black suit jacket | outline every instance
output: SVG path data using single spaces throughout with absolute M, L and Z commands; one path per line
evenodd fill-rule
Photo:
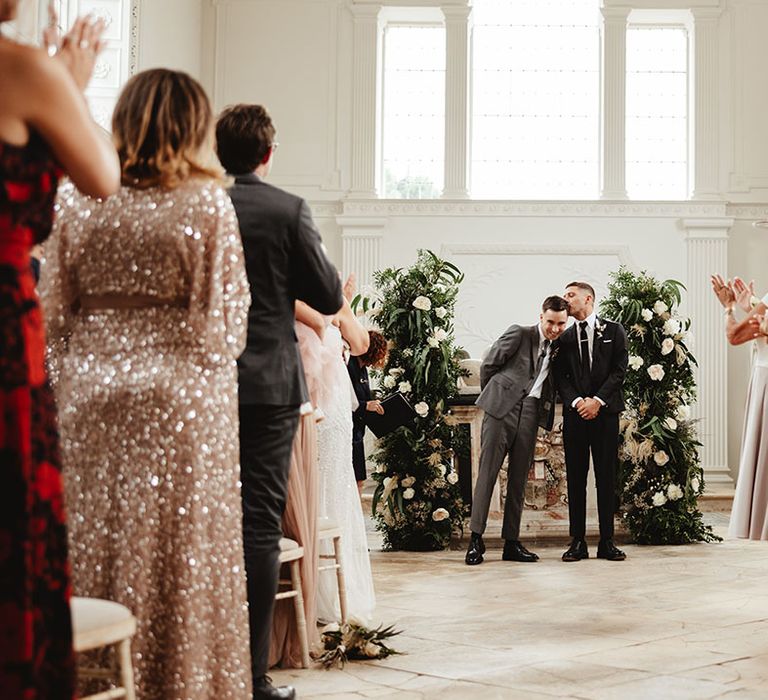
M 366 427 L 365 418 L 367 410 L 367 404 L 372 398 L 367 368 L 360 365 L 357 357 L 351 355 L 347 367 L 348 373 L 353 386 L 354 392 L 359 404 L 357 408 L 353 413 L 353 441 L 362 441 L 364 437 Z
M 532 326 L 511 325 L 493 345 L 487 354 L 481 366 L 480 374 L 482 391 L 476 402 L 486 413 L 495 418 L 500 419 L 507 415 L 530 391 L 536 379 L 536 367 L 539 349 L 539 332 L 537 324 Z M 552 361 L 558 352 L 558 341 L 554 342 L 551 349 L 549 374 L 543 385 L 539 405 L 539 425 L 550 431 L 554 420 L 554 386 L 552 378 Z
M 560 349 L 554 364 L 556 386 L 564 404 L 565 409 L 569 408 L 576 398 L 599 397 L 606 405 L 600 410 L 609 413 L 619 413 L 625 409 L 622 388 L 628 364 L 628 355 L 626 335 L 622 326 L 617 323 L 598 318 L 596 323 L 594 336 L 592 364 L 589 383 L 585 382 L 581 372 L 580 357 L 578 346 L 578 322 L 574 324 L 564 332 L 560 339 Z
M 229 192 L 238 217 L 252 299 L 248 321 L 247 346 L 238 362 L 239 376 L 239 400 L 241 404 L 297 405 L 307 400 L 308 395 L 294 328 L 294 309 L 296 299 L 302 300 L 321 313 L 330 315 L 336 313 L 342 306 L 341 284 L 336 269 L 327 257 L 307 203 L 302 199 L 266 183 L 254 174 L 238 175 Z

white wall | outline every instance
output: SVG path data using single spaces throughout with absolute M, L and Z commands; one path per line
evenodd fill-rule
M 721 194 L 710 206 L 695 203 L 628 205 L 621 209 L 602 203 L 558 203 L 506 208 L 505 203 L 460 203 L 356 202 L 346 198 L 351 167 L 353 27 L 349 0 L 143 0 L 141 7 L 140 64 L 177 66 L 200 76 L 213 95 L 217 109 L 238 100 L 267 104 L 278 127 L 280 146 L 271 181 L 309 198 L 331 255 L 340 267 L 344 264 L 344 240 L 374 222 L 379 265 L 407 265 L 420 247 L 428 247 L 451 257 L 468 272 L 457 319 L 458 336 L 474 353 L 510 321 L 534 319 L 541 295 L 558 289 L 572 277 L 587 277 L 603 288 L 607 271 L 623 260 L 657 275 L 687 280 L 686 242 L 679 222 L 687 217 L 734 217 L 728 241 L 728 274 L 754 278 L 760 291 L 768 291 L 768 231 L 751 228 L 750 221 L 768 215 L 768 139 L 765 124 L 768 107 L 768 3 L 764 0 L 722 0 L 719 21 L 719 139 L 708 145 L 708 156 L 717 159 Z M 742 348 L 728 350 L 728 464 L 737 466 L 744 398 L 749 369 L 749 350 Z M 696 4 L 718 11 L 717 0 L 702 0 Z

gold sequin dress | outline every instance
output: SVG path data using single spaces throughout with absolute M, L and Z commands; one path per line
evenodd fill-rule
M 250 297 L 236 215 L 226 192 L 213 181 L 193 179 L 174 190 L 126 188 L 103 202 L 87 198 L 67 183 L 59 191 L 57 224 L 46 248 L 40 291 L 46 313 L 60 423 L 75 595 L 107 598 L 128 606 L 138 619 L 138 631 L 132 645 L 140 700 L 221 700 L 250 698 L 250 661 L 239 480 L 237 378 L 236 359 L 245 345 Z M 126 307 L 128 297 L 137 308 Z

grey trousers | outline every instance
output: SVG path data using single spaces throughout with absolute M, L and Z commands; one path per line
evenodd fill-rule
M 528 473 L 533 459 L 538 428 L 539 400 L 535 398 L 525 397 L 501 420 L 485 414 L 482 426 L 479 472 L 473 496 L 471 514 L 471 532 L 481 534 L 485 531 L 492 493 L 505 456 L 509 455 L 507 489 L 502 530 L 502 537 L 507 540 L 518 540 Z

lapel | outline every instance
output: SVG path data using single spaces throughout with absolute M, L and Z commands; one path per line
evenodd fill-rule
M 605 321 L 598 317 L 597 316 L 595 326 L 593 340 L 592 367 L 592 374 L 595 375 L 595 370 L 601 363 L 603 359 L 603 337 L 606 327 Z M 599 334 L 598 328 L 603 329 Z
M 529 328 L 529 336 L 530 340 L 529 345 L 529 351 L 531 366 L 531 373 L 535 372 L 537 362 L 538 348 L 538 335 L 537 324 Z

